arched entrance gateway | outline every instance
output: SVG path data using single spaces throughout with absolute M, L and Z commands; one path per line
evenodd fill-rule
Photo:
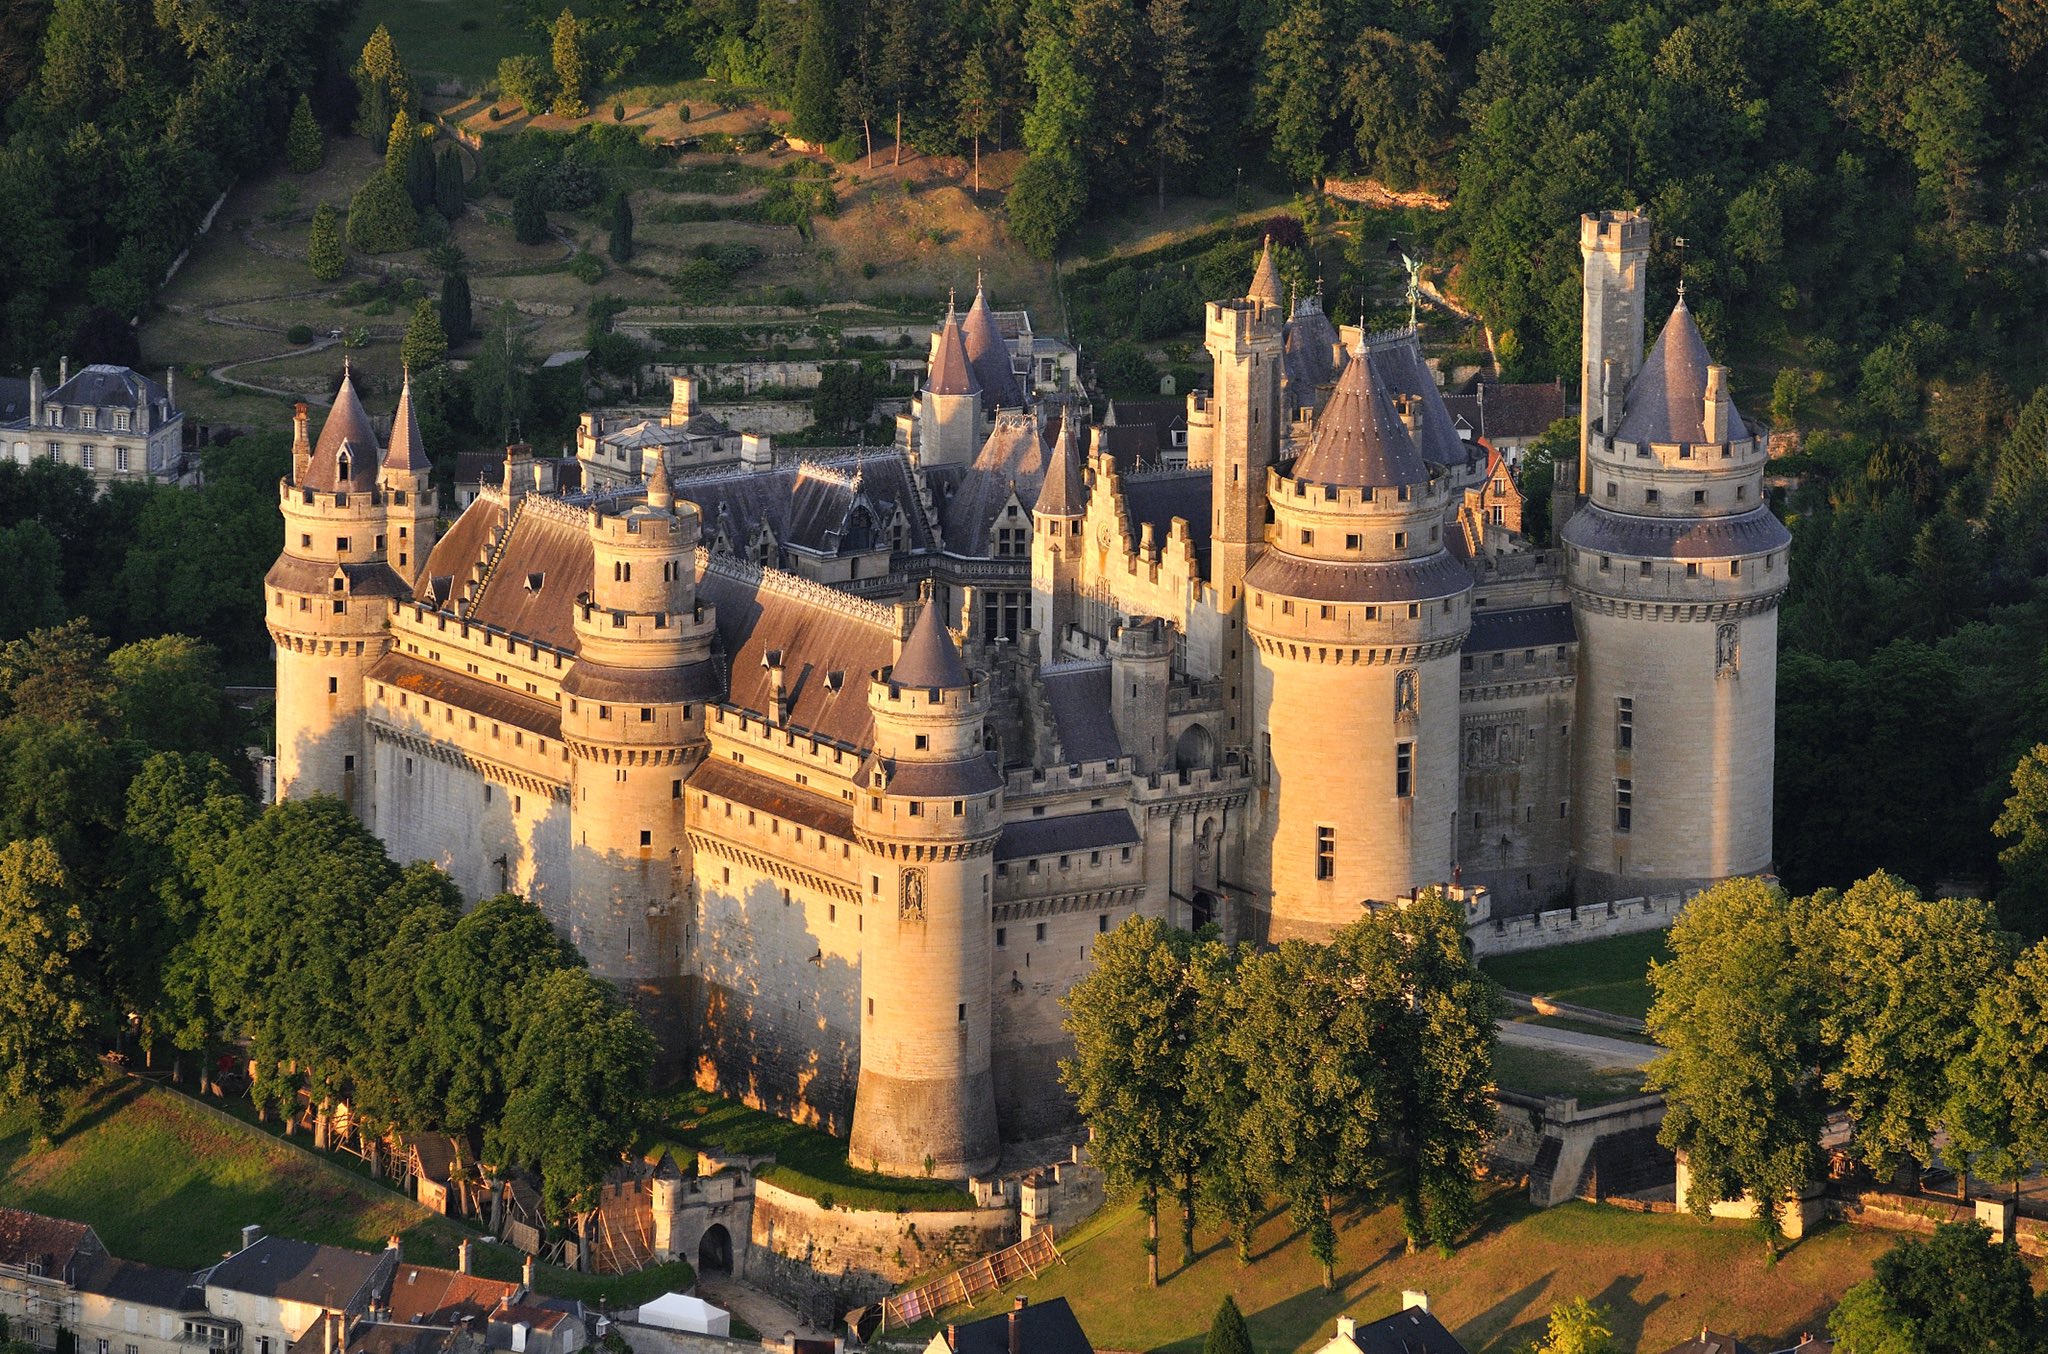
M 700 1274 L 731 1274 L 733 1266 L 732 1242 L 730 1234 L 723 1224 L 713 1224 L 703 1232 L 698 1248 L 697 1267 Z

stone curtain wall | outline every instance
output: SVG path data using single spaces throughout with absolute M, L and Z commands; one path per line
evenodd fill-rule
M 1522 917 L 1506 918 L 1476 926 L 1468 933 L 1475 955 L 1483 956 L 1522 952 L 1605 937 L 1668 929 L 1695 893 L 1672 893 L 1586 904 L 1575 908 L 1554 909 Z
M 841 1292 L 868 1302 L 883 1297 L 913 1277 L 968 1262 L 1019 1240 L 1018 1212 L 1008 1199 L 996 1207 L 943 1212 L 917 1211 L 890 1213 L 824 1208 L 819 1202 L 756 1179 L 749 1266 L 749 1279 L 771 1289 L 799 1291 L 825 1277 Z

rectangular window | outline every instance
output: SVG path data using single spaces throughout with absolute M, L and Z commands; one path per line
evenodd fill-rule
M 1006 928 L 1000 927 L 995 929 L 995 947 L 1002 948 L 1006 947 L 1006 943 L 1007 935 Z
M 350 550 L 350 537 L 337 537 L 336 547 L 338 553 L 348 553 Z
M 92 444 L 83 444 L 80 449 L 80 466 L 87 470 L 95 469 L 96 449 Z
M 1598 567 L 1600 572 L 1609 572 L 1611 569 L 1611 557 L 1602 554 Z
M 114 414 L 114 430 L 123 432 L 131 430 L 131 416 L 128 410 L 116 410 Z
M 1632 781 L 1625 779 L 1618 779 L 1615 783 L 1615 829 L 1617 833 L 1627 833 L 1631 830 L 1632 808 Z
M 1697 578 L 1699 575 L 1699 565 L 1695 562 L 1688 562 L 1686 566 L 1686 576 L 1689 578 Z
M 1737 485 L 1735 496 L 1738 502 L 1746 501 L 1747 493 L 1747 485 Z
M 1355 533 L 1351 533 L 1346 535 L 1346 548 L 1350 550 L 1357 550 L 1362 548 L 1362 535 Z
M 1654 505 L 1659 502 L 1660 496 L 1658 489 L 1651 488 L 1645 490 L 1644 501 L 1646 505 Z
M 1706 490 L 1695 490 L 1693 493 L 1693 503 L 1696 505 L 1704 505 L 1706 502 Z
M 1649 578 L 1653 577 L 1653 567 L 1651 561 L 1645 560 L 1639 563 L 1639 576 L 1643 578 Z
M 124 473 L 130 471 L 130 453 L 128 448 L 119 446 L 116 450 L 116 471 Z
M 1396 743 L 1395 792 L 1397 797 L 1404 798 L 1410 797 L 1412 793 L 1414 746 L 1412 740 Z
M 87 407 L 80 410 L 80 427 L 86 429 L 94 429 L 97 425 L 96 409 Z M 102 1349 L 101 1354 L 105 1354 L 106 1350 Z
M 1042 922 L 1035 925 L 1035 941 L 1042 943 L 1046 940 L 1046 924 Z
M 1393 548 L 1398 550 L 1406 548 L 1407 538 L 1405 532 L 1395 532 L 1393 535 Z
M 1335 828 L 1328 826 L 1318 826 L 1316 830 L 1316 872 L 1315 877 L 1319 880 L 1328 880 L 1334 878 L 1334 856 Z
M 1098 919 L 1098 934 L 1106 934 L 1109 929 L 1109 919 L 1107 914 L 1099 914 Z
M 1630 750 L 1633 746 L 1633 700 L 1629 697 L 1619 697 L 1616 701 L 1616 746 L 1618 750 Z

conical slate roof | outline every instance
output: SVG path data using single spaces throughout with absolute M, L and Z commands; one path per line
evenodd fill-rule
M 378 467 L 378 445 L 372 423 L 355 387 L 352 374 L 347 368 L 314 448 L 303 486 L 330 492 L 374 489 Z M 348 473 L 345 478 L 340 471 L 344 451 L 348 460 Z
M 1705 400 L 1711 355 L 1682 295 L 1625 395 L 1623 414 L 1613 435 L 1619 440 L 1636 443 L 1706 443 Z M 1742 440 L 1748 436 L 1739 413 L 1733 413 L 1727 435 L 1729 441 Z
M 1252 282 L 1246 294 L 1247 299 L 1255 299 L 1277 307 L 1284 304 L 1284 294 L 1272 251 L 1272 241 L 1269 234 L 1265 239 Z
M 643 451 L 643 464 L 646 468 L 646 502 L 649 507 L 667 511 L 673 509 L 674 496 L 663 448 L 656 446 Z
M 1025 401 L 1014 371 L 1009 351 L 986 301 L 984 290 L 978 278 L 976 294 L 963 323 L 963 337 L 968 357 L 981 384 L 986 404 L 991 408 L 1022 408 Z
M 424 447 L 414 409 L 408 368 L 391 429 L 390 443 L 384 464 L 386 469 L 413 472 L 430 471 L 431 464 Z
M 926 389 L 931 394 L 950 396 L 968 396 L 982 390 L 965 348 L 957 315 L 949 308 L 932 362 Z
M 927 599 L 892 669 L 892 680 L 901 686 L 932 688 L 962 688 L 971 684 L 966 668 L 941 616 L 941 608 L 935 601 Z
M 1318 484 L 1352 488 L 1375 488 L 1426 483 L 1428 470 L 1408 431 L 1402 423 L 1369 359 L 1353 356 L 1316 423 L 1309 447 L 1299 456 L 1293 469 L 1293 478 Z
M 1064 419 L 1034 510 L 1036 514 L 1060 517 L 1078 517 L 1085 513 L 1087 494 L 1079 464 L 1078 451 L 1073 433 L 1074 420 Z

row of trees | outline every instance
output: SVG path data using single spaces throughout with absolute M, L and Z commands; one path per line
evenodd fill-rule
M 1879 1176 L 1936 1161 L 1936 1134 L 1947 1134 L 1946 1158 L 1958 1173 L 2011 1182 L 2048 1161 L 2048 941 L 2022 951 L 1983 901 L 1923 897 L 1898 878 L 1878 873 L 1843 891 L 1826 889 L 1797 898 L 1757 879 L 1731 880 L 1697 897 L 1670 932 L 1673 961 L 1653 966 L 1649 1029 L 1666 1051 L 1649 1069 L 1650 1084 L 1668 1093 L 1661 1141 L 1686 1155 L 1693 1180 L 1686 1205 L 1702 1215 L 1716 1202 L 1749 1196 L 1773 1202 L 1795 1197 L 1820 1174 L 1822 1131 L 1833 1109 L 1847 1113 L 1855 1154 Z M 1776 1245 L 1775 1207 L 1762 1210 L 1766 1239 Z
M 1211 1204 L 1234 1230 L 1240 1258 L 1249 1260 L 1252 1228 L 1269 1192 L 1285 1198 L 1332 1287 L 1336 1251 L 1335 1210 L 1353 1197 L 1399 1202 L 1410 1245 L 1451 1245 L 1473 1222 L 1481 1144 L 1491 1120 L 1492 1047 L 1501 998 L 1465 952 L 1463 916 L 1432 889 L 1410 906 L 1368 915 L 1321 945 L 1292 940 L 1264 952 L 1179 932 L 1155 920 L 1132 918 L 1098 942 L 1090 971 L 1063 1000 L 1076 1051 L 1060 1072 L 1092 1134 L 1092 1154 L 1115 1188 L 1135 1191 L 1148 1220 L 1149 1275 L 1158 1284 L 1158 1212 L 1166 1198 L 1179 1208 L 1182 1267 L 1192 1263 L 1196 1201 Z
M 451 880 L 429 864 L 400 869 L 339 800 L 317 798 L 258 809 L 232 767 L 247 768 L 240 721 L 220 696 L 220 673 L 210 650 L 183 637 L 162 637 L 114 650 L 78 621 L 0 647 L 0 959 L 0 1087 L 48 1133 L 60 1122 L 67 1097 L 93 1078 L 97 1051 L 121 1035 L 182 1061 L 232 1047 L 257 1070 L 251 1096 L 263 1113 L 297 1114 L 304 1094 L 321 1107 L 345 1098 L 365 1126 L 445 1130 L 481 1141 L 484 1163 L 538 1171 L 550 1213 L 560 1218 L 585 1199 L 637 1130 L 653 1051 L 651 1036 L 532 906 L 511 895 L 486 900 L 465 913 Z

